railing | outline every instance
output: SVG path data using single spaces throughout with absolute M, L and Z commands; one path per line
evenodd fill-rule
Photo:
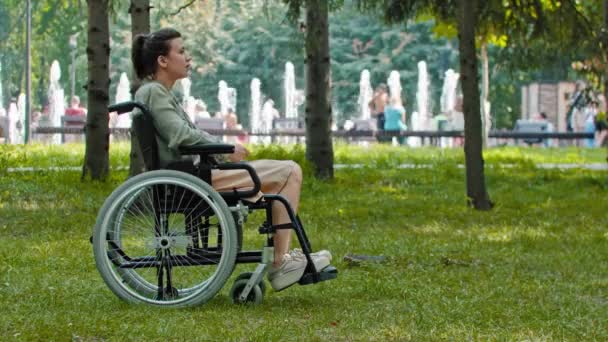
M 448 137 L 464 137 L 464 131 L 371 131 L 340 130 L 331 132 L 334 137 L 391 137 L 395 136 L 406 137 L 437 138 Z M 567 140 L 586 139 L 593 138 L 595 134 L 584 132 L 528 132 L 506 131 L 489 131 L 489 138 L 500 138 L 523 139 L 531 138 L 546 139 L 563 139 Z M 207 132 L 211 134 L 220 135 L 237 136 L 245 134 L 252 136 L 291 136 L 300 137 L 305 136 L 305 129 L 284 129 L 272 130 L 268 132 L 249 132 L 245 130 L 213 129 L 208 129 Z M 38 127 L 33 130 L 33 133 L 42 134 L 84 134 L 84 128 L 80 127 Z M 129 133 L 130 128 L 109 128 L 110 133 Z

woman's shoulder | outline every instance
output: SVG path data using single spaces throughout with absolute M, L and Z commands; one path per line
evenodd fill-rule
M 164 86 L 161 84 L 157 82 L 153 81 L 145 81 L 139 88 L 136 92 L 135 96 L 138 98 L 145 98 L 149 96 L 154 95 L 162 94 L 167 92 Z

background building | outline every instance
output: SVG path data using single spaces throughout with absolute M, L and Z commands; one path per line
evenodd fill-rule
M 557 131 L 566 131 L 566 116 L 568 109 L 568 105 L 569 99 L 575 91 L 575 82 L 559 82 L 555 83 L 531 83 L 521 88 L 521 107 L 522 119 L 529 120 L 535 119 L 536 115 L 541 112 L 545 112 L 549 121 L 553 124 Z

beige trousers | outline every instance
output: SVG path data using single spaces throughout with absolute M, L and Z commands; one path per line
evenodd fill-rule
M 279 194 L 285 197 L 289 202 L 296 213 L 299 205 L 302 178 L 302 171 L 299 165 L 292 161 L 266 160 L 257 160 L 248 162 L 255 170 L 261 182 L 261 192 L 256 197 L 247 199 L 250 201 L 256 201 L 260 199 L 263 193 L 272 194 Z M 253 183 L 247 171 L 243 170 L 212 170 L 212 186 L 219 191 L 231 191 L 234 189 L 252 189 Z M 282 262 L 284 254 L 288 252 L 291 241 L 291 230 L 287 229 L 281 229 L 276 231 L 273 238 L 274 242 L 274 265 L 277 266 Z M 283 205 L 275 201 L 272 208 L 273 215 L 272 220 L 272 225 L 277 225 L 291 223 L 288 213 Z
M 287 198 L 296 212 L 299 204 L 299 195 L 301 184 L 301 170 L 298 164 L 289 160 L 253 160 L 255 161 L 246 162 L 254 168 L 261 182 L 261 193 L 254 197 L 246 199 L 252 202 L 254 202 L 260 199 L 264 193 L 269 194 L 282 194 Z M 253 188 L 253 183 L 247 171 L 243 170 L 212 170 L 212 186 L 219 191 L 231 191 L 234 189 L 244 190 Z M 289 223 L 288 217 L 285 212 L 286 220 L 281 218 L 280 222 L 272 222 L 275 224 Z M 276 206 L 281 210 L 283 206 Z

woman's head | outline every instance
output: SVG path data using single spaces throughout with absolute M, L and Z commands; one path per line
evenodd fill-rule
M 141 79 L 155 75 L 160 71 L 168 73 L 173 78 L 177 79 L 187 77 L 190 66 L 190 57 L 185 51 L 180 33 L 173 29 L 169 28 L 165 28 L 149 34 L 141 34 L 136 36 L 133 43 L 132 52 L 132 62 L 137 76 Z

